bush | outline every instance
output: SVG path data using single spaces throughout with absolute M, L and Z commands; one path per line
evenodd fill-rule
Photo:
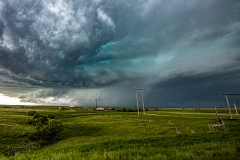
M 50 119 L 47 125 L 39 125 L 37 126 L 38 128 L 37 136 L 38 140 L 45 141 L 54 141 L 54 139 L 58 134 L 59 133 L 63 131 L 63 126 L 62 122 L 58 121 L 59 120 Z
M 56 136 L 62 131 L 63 131 L 63 126 L 62 122 L 59 121 L 51 118 L 55 118 L 55 116 L 51 114 L 48 114 L 48 116 L 41 114 L 37 113 L 36 112 L 32 118 L 33 119 L 28 119 L 27 123 L 31 125 L 34 125 L 37 130 L 38 131 L 33 134 L 29 135 L 29 139 L 38 141 L 43 145 L 51 143 L 56 140 Z
M 57 110 L 63 111 L 64 110 L 70 110 L 70 108 L 68 107 L 61 106 L 57 107 Z
M 38 123 L 39 126 L 39 123 L 43 125 L 46 125 L 48 123 L 48 119 L 47 116 L 43 115 L 44 114 L 35 113 L 32 119 L 28 119 L 27 124 L 34 125 L 35 127 Z
M 56 116 L 52 114 L 48 114 L 48 118 L 51 119 L 55 119 Z
M 27 114 L 27 115 L 32 116 L 36 113 L 38 112 L 35 111 L 29 111 Z
M 134 109 L 128 109 L 128 112 L 136 112 L 138 110 Z

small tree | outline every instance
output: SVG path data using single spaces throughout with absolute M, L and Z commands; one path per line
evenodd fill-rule
M 46 116 L 42 114 L 40 114 L 36 112 L 33 116 L 32 119 L 28 119 L 27 123 L 31 125 L 35 125 L 33 126 L 40 125 L 47 125 L 48 121 L 48 120 L 47 116 Z
M 44 126 L 39 125 L 38 131 L 38 135 L 39 139 L 43 140 L 47 140 L 48 141 L 54 139 L 57 135 L 59 133 L 62 131 L 63 131 L 63 126 L 62 122 L 61 122 L 57 120 L 51 119 L 49 120 L 47 125 L 42 125 Z
M 27 115 L 32 116 L 36 113 L 38 112 L 35 111 L 29 111 L 27 114 Z
M 37 140 L 41 142 L 43 144 L 50 143 L 48 142 L 53 142 L 56 138 L 57 135 L 62 131 L 63 131 L 63 126 L 62 122 L 54 119 L 50 119 L 55 117 L 54 115 L 50 115 L 50 113 L 48 116 L 41 114 L 40 114 L 36 112 L 33 116 L 32 119 L 28 119 L 27 123 L 34 126 L 37 130 L 37 132 L 31 135 L 30 136 L 29 138 L 33 140 Z

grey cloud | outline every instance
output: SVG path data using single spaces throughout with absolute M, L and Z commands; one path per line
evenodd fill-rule
M 2 41 L 3 32 L 5 27 L 4 22 L 1 18 L 0 21 L 0 38 Z
M 191 83 L 191 76 L 215 75 L 226 74 L 233 71 L 238 72 L 239 44 L 240 4 L 237 0 L 223 1 L 176 1 L 150 0 L 128 1 L 124 0 L 116 1 L 101 0 L 97 1 L 76 0 L 66 1 L 41 0 L 37 1 L 9 1 L 0 2 L 0 68 L 8 73 L 0 72 L 1 77 L 0 82 L 1 86 L 12 86 L 33 87 L 28 96 L 21 97 L 35 100 L 60 95 L 58 99 L 67 95 L 56 88 L 68 89 L 81 88 L 94 88 L 98 89 L 111 88 L 108 92 L 113 92 L 113 88 L 121 88 L 120 84 L 125 84 L 124 89 L 132 88 L 135 84 L 150 87 L 162 85 L 171 78 L 180 83 L 187 80 Z M 39 92 L 35 89 L 41 87 L 46 88 Z M 207 76 L 201 81 L 206 81 L 212 77 Z M 178 79 L 182 77 L 187 79 Z
M 215 31 L 211 31 L 201 34 L 203 35 L 199 35 L 195 37 L 194 36 L 193 42 L 196 43 L 206 43 L 213 42 L 219 38 L 221 38 L 225 36 L 225 35 L 229 33 L 227 31 L 219 30 L 213 30 Z

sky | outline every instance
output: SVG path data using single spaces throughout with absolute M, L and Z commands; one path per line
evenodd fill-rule
M 226 102 L 223 93 L 240 93 L 240 0 L 167 0 L 38 0 L 5 0 L 0 2 L 0 104 L 9 104 L 14 102 L 7 98 L 13 98 L 22 104 L 65 105 L 94 106 L 97 98 L 98 106 L 123 106 L 136 107 L 136 93 L 132 90 L 136 88 L 145 88 L 144 97 L 145 107 L 198 107 L 198 101 L 201 107 L 226 106 Z M 240 96 L 230 96 L 229 101 L 231 106 L 235 103 L 240 106 Z

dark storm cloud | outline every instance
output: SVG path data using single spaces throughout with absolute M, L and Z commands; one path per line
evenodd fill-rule
M 236 0 L 190 1 L 174 1 L 148 0 L 129 1 L 123 0 L 119 1 L 99 0 L 68 0 L 30 0 L 26 1 L 15 0 L 0 1 L 0 83 L 2 88 L 12 87 L 29 87 L 29 93 L 25 92 L 19 96 L 27 101 L 36 101 L 50 97 L 57 97 L 56 101 L 64 97 L 72 96 L 72 100 L 77 102 L 77 91 L 72 91 L 73 88 L 85 88 L 98 89 L 93 91 L 95 97 L 107 97 L 111 100 L 112 93 L 120 88 L 121 94 L 130 88 L 141 86 L 151 89 L 156 88 L 180 88 L 185 86 L 204 85 L 209 82 L 211 87 L 211 83 L 216 78 L 226 79 L 227 75 L 239 72 L 240 40 L 240 2 Z M 175 98 L 190 104 L 183 96 L 188 96 L 190 92 L 184 91 L 183 95 Z M 219 80 L 218 87 L 230 81 Z M 122 99 L 128 99 L 131 93 L 122 95 Z M 89 95 L 84 98 L 90 98 L 90 92 L 83 91 Z M 169 99 L 169 104 L 178 104 Z M 21 93 L 18 88 L 14 91 Z M 7 88 L 0 92 L 7 92 Z M 63 93 L 60 88 L 65 89 Z

